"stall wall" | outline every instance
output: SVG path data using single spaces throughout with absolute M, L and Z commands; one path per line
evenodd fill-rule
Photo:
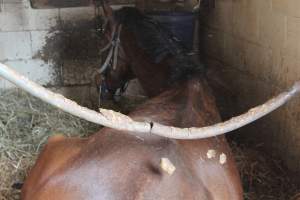
M 235 96 L 236 103 L 231 107 L 235 114 L 245 111 L 249 108 L 263 102 L 272 96 L 289 87 L 297 80 L 300 80 L 300 0 L 216 0 L 214 9 L 208 10 L 203 10 L 200 17 L 201 23 L 201 36 L 202 40 L 200 45 L 205 57 L 218 62 L 219 70 L 223 72 L 223 76 L 231 91 Z M 285 162 L 289 169 L 300 173 L 300 97 L 289 102 L 287 105 L 256 123 L 238 132 L 243 135 L 243 138 L 261 145 L 274 154 L 279 155 Z
M 57 85 L 61 77 L 62 79 L 59 68 L 62 66 L 54 66 L 53 60 L 42 59 L 39 55 L 46 44 L 48 38 L 59 29 L 58 24 L 62 22 L 62 21 L 70 23 L 79 20 L 90 20 L 93 16 L 93 8 L 82 8 L 60 9 L 50 9 L 36 10 L 31 8 L 30 5 L 29 0 L 2 0 L 0 3 L 0 62 L 4 63 L 14 68 L 38 82 L 44 85 Z M 0 80 L 0 88 L 10 88 L 12 85 L 3 80 Z M 55 55 L 57 49 L 51 49 Z
M 8 65 L 37 82 L 45 86 L 53 88 L 58 88 L 58 91 L 70 98 L 84 104 L 90 102 L 90 96 L 96 94 L 95 88 L 90 87 L 93 80 L 94 71 L 100 67 L 100 59 L 99 52 L 101 37 L 95 33 L 95 11 L 94 7 L 85 7 L 53 9 L 32 9 L 29 0 L 0 0 L 0 62 Z M 12 84 L 0 78 L 0 89 L 6 89 L 14 87 Z M 118 0 L 123 4 L 131 1 Z M 114 6 L 115 9 L 120 6 Z

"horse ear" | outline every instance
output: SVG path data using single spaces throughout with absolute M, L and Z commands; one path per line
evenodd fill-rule
M 108 0 L 101 0 L 101 2 L 103 10 L 105 17 L 107 17 L 110 22 L 113 22 L 114 20 L 114 16 L 112 7 L 110 5 Z

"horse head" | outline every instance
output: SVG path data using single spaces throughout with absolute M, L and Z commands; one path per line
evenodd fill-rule
M 118 88 L 122 88 L 127 81 L 132 78 L 137 77 L 146 93 L 150 97 L 155 96 L 181 82 L 187 80 L 196 75 L 204 74 L 204 69 L 203 65 L 195 62 L 191 57 L 188 50 L 178 38 L 161 23 L 138 10 L 137 8 L 127 7 L 114 11 L 107 5 L 102 9 L 111 9 L 103 13 L 108 13 L 107 19 L 108 23 L 105 33 L 107 41 L 105 46 L 102 52 L 105 52 L 105 60 L 99 72 L 103 78 L 101 84 L 105 92 L 112 93 Z
M 115 92 L 119 89 L 123 91 L 127 81 L 134 77 L 129 66 L 130 65 L 130 61 L 123 48 L 121 42 L 120 37 L 122 30 L 122 25 L 115 17 L 115 13 L 109 4 L 105 1 L 101 1 L 103 12 L 106 19 L 104 25 L 102 29 L 104 38 L 104 45 L 100 51 L 103 58 L 102 66 L 98 69 L 98 73 L 95 78 L 96 85 L 100 88 L 100 95 L 101 99 L 111 99 Z

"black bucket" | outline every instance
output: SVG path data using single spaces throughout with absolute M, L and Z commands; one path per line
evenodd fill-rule
M 169 29 L 178 39 L 182 41 L 183 45 L 190 50 L 194 49 L 193 48 L 194 34 L 196 15 L 197 14 L 190 12 L 169 12 L 163 11 L 165 12 L 152 12 L 146 13 L 150 16 L 158 21 Z

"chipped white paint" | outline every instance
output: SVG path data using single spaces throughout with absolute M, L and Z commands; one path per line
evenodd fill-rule
M 216 150 L 211 149 L 207 151 L 207 158 L 210 159 L 217 157 L 216 156 Z
M 222 153 L 219 158 L 219 160 L 220 164 L 224 165 L 226 163 L 227 159 L 227 158 L 226 154 Z
M 167 158 L 161 158 L 160 165 L 161 169 L 170 175 L 171 175 L 175 172 L 176 168 L 171 161 Z

